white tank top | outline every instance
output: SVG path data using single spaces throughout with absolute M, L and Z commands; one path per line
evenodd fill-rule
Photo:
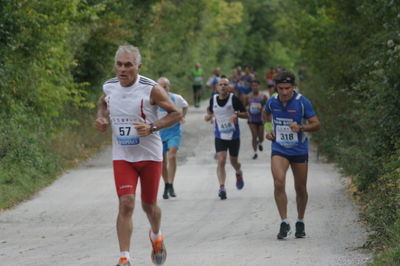
M 162 143 L 158 132 L 145 137 L 138 137 L 132 123 L 136 121 L 150 124 L 158 120 L 157 115 L 158 106 L 150 104 L 150 96 L 152 89 L 157 83 L 145 77 L 138 75 L 135 83 L 129 87 L 122 87 L 117 78 L 110 79 L 103 84 L 103 89 L 110 116 L 110 120 L 113 132 L 112 137 L 113 141 L 112 146 L 112 156 L 113 160 L 124 160 L 130 162 L 147 161 L 162 161 Z
M 213 100 L 213 112 L 216 119 L 216 123 L 214 125 L 214 129 L 215 137 L 225 140 L 231 140 L 239 137 L 239 129 L 238 124 L 233 123 L 229 120 L 234 113 L 233 102 L 232 103 L 233 94 L 229 94 L 228 100 L 224 106 L 219 106 L 217 99 L 219 95 L 215 94 Z

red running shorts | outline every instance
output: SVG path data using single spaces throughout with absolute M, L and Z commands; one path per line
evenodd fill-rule
M 129 162 L 122 160 L 114 160 L 113 162 L 114 176 L 117 193 L 119 198 L 120 197 L 127 194 L 136 194 L 136 189 L 139 177 L 140 177 L 141 189 L 141 198 L 143 202 L 151 204 L 157 202 L 157 197 L 160 179 L 162 174 L 162 162 L 152 161 Z

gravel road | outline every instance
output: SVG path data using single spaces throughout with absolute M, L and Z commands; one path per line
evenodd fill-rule
M 358 222 L 358 210 L 346 189 L 347 182 L 332 165 L 317 159 L 315 151 L 310 153 L 309 180 L 309 202 L 305 218 L 307 235 L 306 239 L 295 239 L 293 235 L 285 241 L 275 240 L 280 221 L 273 197 L 273 185 L 270 169 L 270 143 L 264 143 L 264 151 L 257 160 L 251 160 L 250 134 L 245 120 L 240 120 L 242 136 L 240 158 L 244 172 L 245 186 L 242 191 L 236 191 L 233 168 L 227 165 L 227 200 L 221 201 L 217 196 L 216 163 L 214 159 L 214 143 L 210 124 L 203 121 L 206 102 L 198 109 L 190 108 L 184 128 L 184 135 L 181 146 L 175 186 L 178 198 L 163 200 L 161 196 L 164 184 L 160 184 L 159 203 L 163 211 L 162 230 L 165 234 L 168 253 L 167 265 L 199 266 L 250 265 L 365 265 L 372 255 L 360 248 L 368 236 L 362 224 Z M 115 220 L 117 212 L 117 199 L 114 187 L 111 163 L 111 151 L 108 147 L 78 168 L 67 172 L 52 184 L 27 201 L 10 210 L 0 212 L 0 266 L 25 265 L 115 265 L 119 254 L 115 228 Z M 133 265 L 151 265 L 148 232 L 149 226 L 138 200 L 134 215 L 134 231 L 132 242 Z M 287 189 L 289 201 L 288 212 L 292 228 L 295 222 L 296 213 L 293 177 L 290 172 L 287 179 Z

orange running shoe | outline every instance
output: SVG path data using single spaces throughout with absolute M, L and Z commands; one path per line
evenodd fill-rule
M 154 240 L 151 239 L 151 229 L 149 233 L 150 240 L 152 244 L 152 249 L 151 256 L 152 262 L 156 265 L 162 265 L 166 260 L 167 254 L 166 249 L 164 243 L 164 238 L 162 235 L 158 238 Z
M 118 264 L 115 266 L 131 266 L 131 264 L 129 260 L 125 257 L 120 257 Z

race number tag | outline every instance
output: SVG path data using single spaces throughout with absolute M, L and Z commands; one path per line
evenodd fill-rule
M 260 114 L 261 110 L 261 103 L 253 102 L 249 104 L 251 105 L 250 106 L 249 110 L 251 114 Z
M 202 77 L 195 77 L 194 80 L 195 83 L 201 83 L 202 81 Z
M 113 132 L 119 145 L 126 146 L 138 145 L 140 143 L 140 139 L 135 128 L 134 128 L 133 124 L 136 120 L 132 118 L 122 117 L 112 117 L 111 119 Z
M 235 131 L 235 127 L 233 123 L 231 121 L 227 120 L 223 120 L 221 121 L 217 121 L 218 128 L 221 133 L 230 133 L 234 131 Z
M 290 127 L 286 125 L 277 125 L 276 128 L 276 141 L 281 145 L 289 148 L 297 145 L 298 143 L 298 134 L 292 131 Z

